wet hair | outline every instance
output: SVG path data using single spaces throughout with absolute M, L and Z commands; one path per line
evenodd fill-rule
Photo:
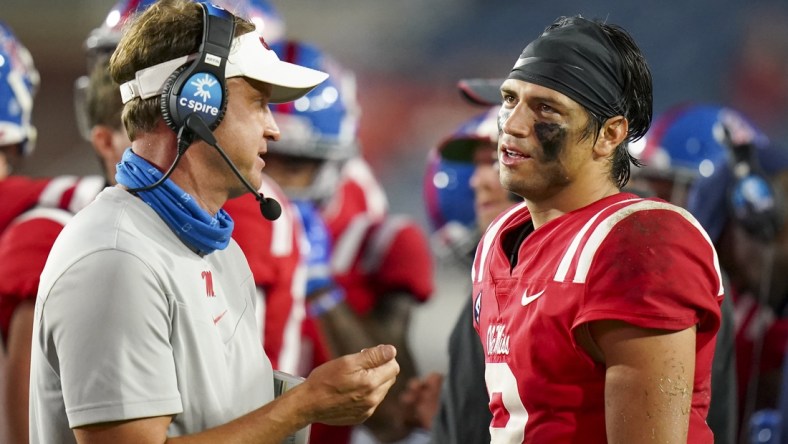
M 637 168 L 643 165 L 629 153 L 628 144 L 644 136 L 650 127 L 653 110 L 653 92 L 651 72 L 641 51 L 629 33 L 621 27 L 617 25 L 594 21 L 608 38 L 618 53 L 623 71 L 623 92 L 619 103 L 612 105 L 628 120 L 628 133 L 625 139 L 615 150 L 611 159 L 611 177 L 619 188 L 623 188 L 630 179 L 630 167 L 633 163 Z M 605 122 L 616 115 L 598 115 L 584 107 L 588 115 L 588 123 L 582 134 L 583 139 L 593 134 L 595 142 Z M 576 17 L 561 17 L 545 29 L 545 32 L 573 25 Z

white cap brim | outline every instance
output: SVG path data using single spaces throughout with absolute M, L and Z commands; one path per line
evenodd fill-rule
M 250 32 L 234 39 L 225 70 L 225 78 L 244 77 L 271 84 L 273 88 L 269 102 L 274 103 L 283 103 L 298 99 L 328 78 L 327 73 L 279 60 L 275 52 L 265 47 L 256 33 Z M 161 94 L 165 82 L 177 68 L 194 59 L 196 55 L 191 55 L 172 60 L 136 72 L 134 79 L 121 85 L 120 90 L 124 104 L 136 97 L 146 99 Z

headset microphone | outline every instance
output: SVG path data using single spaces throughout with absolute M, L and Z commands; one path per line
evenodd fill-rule
M 280 204 L 272 198 L 264 196 L 258 191 L 246 180 L 226 154 L 223 149 L 219 146 L 215 137 L 207 125 L 199 115 L 192 113 L 185 119 L 185 127 L 194 135 L 214 147 L 237 177 L 243 184 L 255 197 L 259 201 L 261 213 L 267 220 L 274 221 L 280 217 L 282 210 Z

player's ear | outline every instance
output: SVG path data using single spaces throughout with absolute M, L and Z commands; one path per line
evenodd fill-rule
M 91 142 L 94 149 L 99 157 L 105 158 L 111 155 L 114 149 L 113 139 L 114 135 L 113 129 L 104 125 L 96 125 L 91 130 Z
M 628 122 L 626 118 L 622 116 L 615 116 L 606 120 L 603 124 L 596 142 L 594 149 L 597 154 L 603 157 L 609 157 L 624 140 L 628 133 Z

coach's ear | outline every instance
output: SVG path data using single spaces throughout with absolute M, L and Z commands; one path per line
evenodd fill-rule
M 608 119 L 604 122 L 594 147 L 594 151 L 598 156 L 607 158 L 612 155 L 615 150 L 625 139 L 628 133 L 628 122 L 626 118 L 622 116 L 616 116 Z

